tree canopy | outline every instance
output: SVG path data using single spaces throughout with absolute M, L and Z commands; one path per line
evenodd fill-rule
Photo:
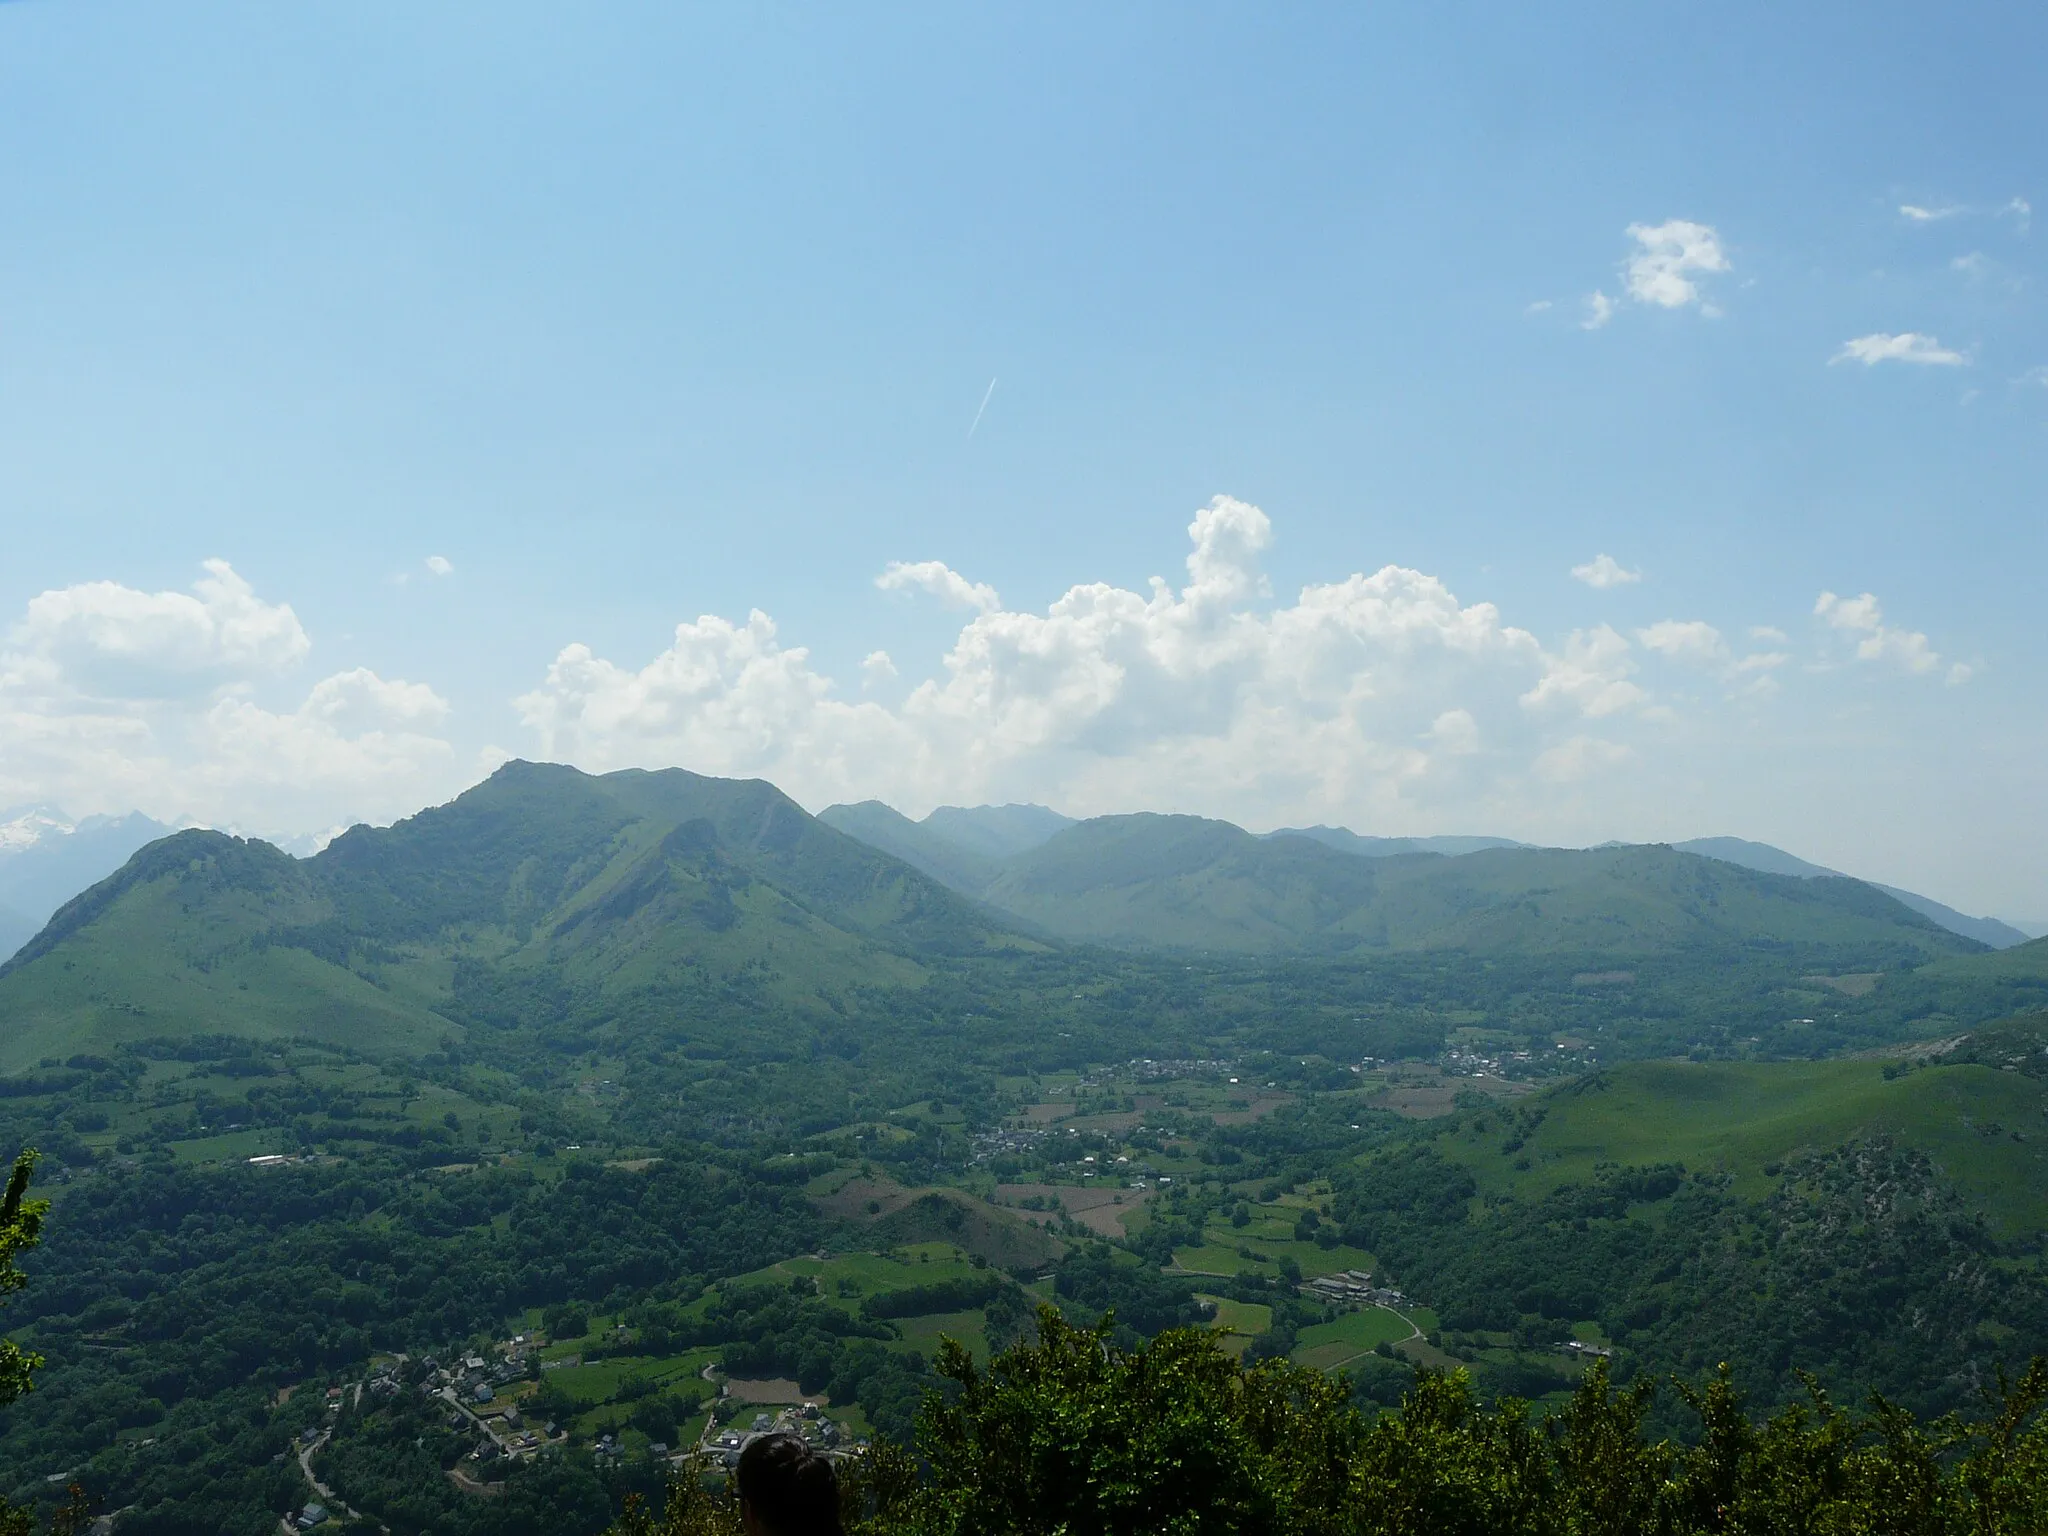
M 1136 1350 L 1116 1346 L 1110 1319 L 1084 1330 L 1042 1308 L 1036 1341 L 1016 1344 L 982 1367 L 949 1342 L 938 1363 L 952 1390 L 926 1402 L 913 1457 L 885 1445 L 847 1466 L 841 1489 L 849 1529 L 870 1536 L 1105 1536 L 1291 1533 L 1307 1536 L 1675 1536 L 1829 1532 L 1901 1536 L 2018 1536 L 2048 1528 L 2048 1361 L 1987 1401 L 1988 1416 L 1921 1421 L 1877 1397 L 1862 1414 L 1838 1406 L 1819 1388 L 1765 1420 L 1751 1419 L 1727 1373 L 1677 1392 L 1695 1422 L 1686 1440 L 1651 1439 L 1645 1414 L 1658 1388 L 1646 1378 L 1617 1389 L 1601 1361 L 1588 1370 L 1566 1406 L 1542 1418 L 1514 1398 L 1486 1405 L 1462 1372 L 1418 1371 L 1399 1408 L 1368 1420 L 1330 1377 L 1280 1360 L 1241 1366 L 1205 1330 L 1172 1329 Z M 728 1536 L 740 1528 L 730 1501 L 688 1478 L 674 1486 L 660 1518 L 633 1504 L 613 1536 Z

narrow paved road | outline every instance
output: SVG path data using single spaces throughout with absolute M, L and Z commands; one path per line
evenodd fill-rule
M 351 1520 L 361 1518 L 358 1512 L 344 1502 L 326 1485 L 317 1478 L 311 1464 L 313 1456 L 329 1442 L 331 1430 L 323 1430 L 316 1440 L 299 1448 L 298 1461 L 305 1479 L 318 1501 L 332 1512 Z M 280 1523 L 280 1529 L 290 1536 L 297 1536 L 297 1529 L 287 1515 Z M 379 1524 L 380 1531 L 389 1536 L 389 1527 Z M 361 1388 L 358 1383 L 357 1400 L 359 1405 Z

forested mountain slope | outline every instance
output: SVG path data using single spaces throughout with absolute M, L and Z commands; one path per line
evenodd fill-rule
M 1309 889 L 1321 878 L 1280 852 L 1261 869 L 1225 823 L 1184 816 L 1105 817 L 1083 824 L 1036 805 L 942 807 L 916 822 L 878 800 L 828 807 L 819 819 L 929 874 L 958 892 L 990 901 L 1035 923 L 1043 920 L 1032 904 L 1052 869 L 1084 857 L 1099 859 L 1103 885 L 1133 888 L 1164 858 L 1184 877 L 1189 856 L 1231 858 L 1232 870 L 1162 896 L 1126 890 L 1127 904 L 1162 898 L 1180 920 L 1181 931 L 1166 937 L 1159 922 L 1128 912 L 1109 942 L 1183 948 L 1260 949 L 1301 943 L 1352 887 L 1339 873 L 1327 894 Z M 1321 825 L 1258 835 L 1275 844 L 1304 839 L 1345 855 L 1376 859 L 1419 854 L 1455 858 L 1503 849 L 1532 854 L 1576 853 L 1486 836 L 1381 837 Z M 1768 845 L 1732 837 L 1709 837 L 1669 845 L 1673 850 L 1764 874 L 1823 880 L 1852 879 Z M 1928 897 L 1877 882 L 1862 882 L 1953 934 L 1997 949 L 2023 943 L 2026 935 L 1995 919 L 1969 916 Z M 1246 879 L 1266 889 L 1227 893 L 1220 887 Z M 1643 845 L 1613 843 L 1585 852 L 1608 854 Z M 1066 834 L 1065 854 L 1046 846 Z
M 878 800 L 828 806 L 818 819 L 933 876 L 960 893 L 978 896 L 998 877 L 1005 861 L 1036 848 L 1076 822 L 1042 806 L 1023 804 L 971 807 L 940 806 L 921 820 L 913 820 Z
M 1695 1376 L 1727 1360 L 1746 1389 L 1780 1401 L 1798 1394 L 1797 1369 L 1815 1370 L 1841 1394 L 1879 1391 L 1924 1413 L 1968 1407 L 1993 1374 L 2048 1348 L 2048 1289 L 2039 1258 L 2048 1215 L 2041 1130 L 2048 1107 L 2048 1015 L 1991 1025 L 1946 1046 L 1880 1059 L 1767 1064 L 1636 1062 L 1565 1083 L 1516 1105 L 1476 1108 L 1447 1120 L 1432 1137 L 1373 1155 L 1344 1177 L 1336 1211 L 1347 1241 L 1370 1249 L 1405 1288 L 1429 1297 L 1443 1324 L 1443 1346 L 1501 1383 L 1535 1375 L 1558 1337 L 1598 1338 L 1619 1345 L 1625 1371 Z
M 1227 823 L 1180 816 L 1133 815 L 1082 822 L 1009 862 L 982 894 L 988 903 L 1059 936 L 1136 947 L 1338 953 L 1440 949 L 1486 954 L 1641 954 L 1707 944 L 1761 945 L 1794 952 L 1804 945 L 1870 946 L 1885 962 L 1974 952 L 1979 948 L 1858 881 L 1772 876 L 1654 845 L 1583 850 L 1495 848 L 1451 858 L 1425 854 L 1359 858 L 1302 836 L 1258 838 Z
M 375 1051 L 426 1051 L 478 1024 L 508 1025 L 592 1007 L 617 1015 L 658 996 L 672 1013 L 740 1008 L 750 996 L 802 1011 L 832 1011 L 854 989 L 916 987 L 931 956 L 980 953 L 1013 941 L 987 915 L 931 879 L 817 822 L 770 785 L 669 772 L 591 776 L 563 767 L 513 762 L 458 799 L 385 829 L 355 828 L 312 859 L 297 861 L 263 843 L 193 830 L 150 844 L 113 876 L 69 903 L 0 973 L 0 1072 L 125 1040 L 207 1033 L 308 1037 Z
M 1793 875 L 1810 878 L 1838 876 L 1840 872 L 1809 862 L 1770 845 L 1732 837 L 1707 837 L 1673 844 L 1678 849 L 1768 873 Z M 1877 881 L 1865 882 L 1951 931 L 1998 949 L 2026 942 L 2027 935 L 1996 918 L 1970 916 L 1934 899 Z
M 933 830 L 926 822 L 913 821 L 880 801 L 868 801 L 830 806 L 819 814 L 819 821 L 921 870 L 957 892 L 975 896 L 993 880 L 1001 868 L 1000 857 L 964 845 Z

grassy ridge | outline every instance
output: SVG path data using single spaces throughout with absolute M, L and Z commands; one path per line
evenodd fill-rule
M 1773 1186 L 1769 1170 L 1802 1151 L 1830 1147 L 1856 1138 L 1883 1135 L 1924 1153 L 2008 1235 L 2048 1228 L 2048 1089 L 2035 1077 L 1978 1064 L 1929 1065 L 1902 1072 L 1896 1064 L 1863 1059 L 1785 1063 L 1640 1062 L 1618 1066 L 1544 1094 L 1524 1112 L 1541 1120 L 1521 1136 L 1506 1114 L 1478 1115 L 1440 1141 L 1445 1155 L 1471 1168 L 1483 1193 L 1529 1196 L 1594 1177 L 1598 1164 L 1640 1165 L 1671 1162 L 1730 1173 L 1737 1194 L 1759 1198 Z

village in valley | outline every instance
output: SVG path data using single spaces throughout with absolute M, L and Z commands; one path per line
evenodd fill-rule
M 1103 1240 L 1142 1249 L 1147 1228 L 1178 1220 L 1181 1237 L 1156 1255 L 1167 1274 L 1194 1281 L 1198 1313 L 1232 1355 L 1258 1355 L 1274 1332 L 1276 1305 L 1246 1295 L 1293 1296 L 1310 1309 L 1284 1349 L 1297 1361 L 1337 1372 L 1372 1354 L 1447 1366 L 1471 1355 L 1447 1350 L 1431 1311 L 1377 1271 L 1372 1255 L 1344 1246 L 1332 1221 L 1329 1186 L 1239 1187 L 1209 1127 L 1252 1126 L 1303 1095 L 1277 1078 L 1252 1080 L 1231 1061 L 1145 1061 L 1049 1083 L 997 1128 L 968 1135 L 945 1105 L 910 1106 L 848 1149 L 873 1151 L 897 1137 L 956 1132 L 963 1165 L 950 1181 L 919 1186 L 897 1180 L 874 1157 L 836 1161 L 805 1185 L 814 1206 L 875 1246 L 802 1255 L 711 1288 L 669 1321 L 703 1327 L 734 1294 L 783 1292 L 860 1317 L 888 1351 L 928 1361 L 946 1337 L 981 1359 L 1028 1327 L 1028 1308 L 1056 1300 L 1055 1263 L 1074 1245 Z M 727 1373 L 727 1345 L 673 1342 L 627 1318 L 567 1305 L 532 1311 L 519 1332 L 427 1356 L 382 1355 L 363 1377 L 327 1387 L 327 1421 L 306 1431 L 299 1449 L 310 1496 L 286 1528 L 308 1531 L 347 1508 L 319 1477 L 320 1455 L 344 1410 L 413 1394 L 468 1444 L 445 1476 L 479 1499 L 495 1495 L 511 1467 L 548 1455 L 588 1456 L 600 1469 L 650 1466 L 712 1474 L 733 1466 L 751 1435 L 794 1432 L 830 1458 L 860 1455 L 875 1427 L 860 1403 L 785 1377 Z M 1417 1118 L 1444 1113 L 1462 1093 L 1509 1105 L 1553 1062 L 1462 1042 L 1431 1063 L 1358 1062 L 1322 1101 L 1334 1110 L 1371 1103 Z M 994 1339 L 983 1299 L 1005 1288 L 1019 1298 L 1008 1336 Z M 1555 1346 L 1570 1361 L 1608 1354 L 1604 1342 L 1569 1338 Z M 631 1174 L 659 1160 L 623 1156 L 607 1166 Z

